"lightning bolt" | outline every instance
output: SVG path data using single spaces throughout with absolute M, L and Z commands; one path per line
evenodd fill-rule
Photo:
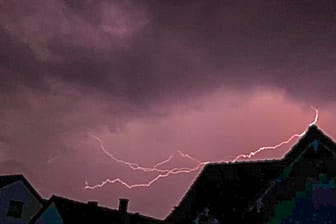
M 119 178 L 116 178 L 112 180 L 108 179 L 99 184 L 93 186 L 89 186 L 86 181 L 86 184 L 85 189 L 89 189 L 93 190 L 97 188 L 100 188 L 107 184 L 110 184 L 119 183 L 128 188 L 129 189 L 135 188 L 138 187 L 149 187 L 154 183 L 160 179 L 166 177 L 173 174 L 190 173 L 196 171 L 209 162 L 202 162 L 198 164 L 193 168 L 174 168 L 170 170 L 164 174 L 160 174 L 155 177 L 148 182 L 147 183 L 133 184 L 132 185 L 128 184 L 124 181 Z
M 101 139 L 93 134 L 89 133 L 89 135 L 99 142 L 100 146 L 100 149 L 109 157 L 115 162 L 123 164 L 127 166 L 133 170 L 139 170 L 145 172 L 153 172 L 166 173 L 170 171 L 180 170 L 191 169 L 189 168 L 184 168 L 164 169 L 157 168 L 163 165 L 166 164 L 172 160 L 174 156 L 170 155 L 167 159 L 157 163 L 152 167 L 144 167 L 139 165 L 139 164 L 122 160 L 117 158 L 109 152 L 106 149 Z M 195 162 L 198 164 L 201 162 L 187 154 L 185 154 L 179 150 L 178 152 L 179 154 L 182 158 L 186 158 Z
M 118 183 L 130 189 L 141 187 L 149 187 L 160 179 L 173 175 L 185 173 L 191 173 L 196 171 L 210 163 L 228 163 L 228 161 L 223 160 L 213 161 L 201 161 L 179 150 L 177 151 L 179 155 L 183 158 L 189 159 L 197 164 L 194 168 L 189 168 L 183 167 L 184 168 L 161 169 L 157 168 L 169 162 L 170 162 L 174 155 L 170 155 L 167 159 L 157 163 L 152 167 L 143 167 L 138 164 L 122 160 L 117 158 L 110 153 L 106 150 L 102 141 L 96 135 L 89 134 L 99 142 L 101 150 L 114 161 L 126 165 L 133 170 L 140 170 L 144 172 L 159 172 L 159 174 L 149 181 L 145 183 L 133 184 L 129 184 L 121 179 L 119 178 L 112 179 L 107 179 L 99 184 L 94 185 L 90 186 L 86 180 L 84 189 L 92 190 L 103 187 L 107 184 L 111 184 Z M 293 139 L 302 137 L 306 134 L 307 130 L 306 130 L 299 134 L 295 134 L 286 140 L 272 146 L 263 146 L 254 151 L 247 154 L 239 154 L 232 160 L 230 162 L 236 162 L 241 159 L 251 158 L 257 154 L 265 150 L 275 150 L 280 147 L 286 144 L 289 144 Z M 318 122 L 319 114 L 318 110 L 312 106 L 311 107 L 315 112 L 315 116 L 313 121 L 309 125 L 309 127 L 314 125 Z
M 288 139 L 279 143 L 279 144 L 272 146 L 260 147 L 258 150 L 250 152 L 249 154 L 241 154 L 236 157 L 232 162 L 236 162 L 238 160 L 242 158 L 250 158 L 261 152 L 265 150 L 274 150 L 290 142 L 295 138 L 297 138 L 301 137 L 306 134 L 307 129 L 306 131 L 305 129 L 302 133 L 293 135 Z M 314 125 L 317 123 L 319 114 L 317 109 L 315 107 L 311 106 L 311 107 L 315 112 L 315 117 L 313 121 L 309 124 L 309 127 Z

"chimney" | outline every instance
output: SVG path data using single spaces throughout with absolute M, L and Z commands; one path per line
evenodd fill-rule
M 127 212 L 128 206 L 128 204 L 129 200 L 124 198 L 120 198 L 119 201 L 119 213 L 121 218 L 122 224 L 129 224 L 129 217 Z
M 87 203 L 87 207 L 89 210 L 89 214 L 87 214 L 87 222 L 90 223 L 95 223 L 94 220 L 96 216 L 97 218 L 97 213 L 99 209 L 98 210 L 99 206 L 98 208 L 98 202 L 96 201 L 88 201 Z
M 126 214 L 127 212 L 128 206 L 128 202 L 129 200 L 124 198 L 120 198 L 122 199 L 119 199 L 119 212 L 122 214 Z

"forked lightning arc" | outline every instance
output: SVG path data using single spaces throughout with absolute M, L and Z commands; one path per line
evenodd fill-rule
M 107 179 L 99 184 L 93 185 L 89 185 L 86 180 L 84 189 L 93 190 L 99 188 L 101 188 L 107 184 L 111 184 L 118 183 L 130 189 L 141 187 L 149 187 L 160 179 L 172 175 L 180 174 L 185 173 L 190 173 L 198 170 L 203 167 L 207 164 L 212 163 L 220 163 L 235 162 L 241 159 L 251 158 L 257 154 L 265 150 L 274 150 L 286 144 L 289 144 L 293 139 L 302 137 L 306 132 L 306 130 L 301 133 L 293 135 L 288 139 L 277 144 L 273 146 L 263 146 L 254 151 L 247 154 L 240 154 L 236 156 L 233 160 L 229 161 L 225 160 L 211 161 L 201 161 L 179 150 L 177 152 L 180 157 L 185 158 L 192 161 L 197 164 L 192 168 L 184 167 L 180 168 L 176 167 L 171 169 L 161 169 L 160 167 L 165 164 L 169 162 L 173 159 L 174 155 L 170 155 L 167 159 L 157 163 L 152 167 L 144 167 L 136 163 L 131 162 L 122 160 L 117 158 L 105 149 L 104 145 L 101 139 L 94 135 L 89 133 L 90 136 L 99 142 L 101 150 L 109 157 L 115 162 L 123 164 L 127 166 L 134 171 L 137 170 L 144 172 L 155 172 L 160 174 L 157 175 L 149 181 L 144 183 L 133 184 L 129 184 L 120 178 L 111 179 Z M 317 109 L 311 106 L 311 107 L 315 112 L 315 116 L 313 121 L 308 125 L 310 126 L 314 125 L 318 122 L 319 113 Z

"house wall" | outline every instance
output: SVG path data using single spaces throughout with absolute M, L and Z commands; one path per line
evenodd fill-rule
M 34 224 L 63 224 L 62 218 L 61 217 L 55 205 L 53 204 L 51 204 L 41 215 L 36 221 Z
M 21 180 L 8 185 L 0 189 L 0 224 L 27 224 L 32 218 L 42 207 L 42 205 L 39 200 L 35 197 L 27 186 L 21 181 Z M 24 203 L 23 206 L 22 214 L 21 218 L 8 217 L 7 214 L 9 206 L 11 200 L 20 201 Z

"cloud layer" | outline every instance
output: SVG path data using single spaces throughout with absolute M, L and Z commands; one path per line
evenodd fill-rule
M 165 189 L 163 183 L 149 193 L 142 190 L 131 193 L 120 188 L 92 193 L 83 192 L 81 187 L 86 178 L 96 182 L 115 174 L 115 170 L 135 181 L 138 175 L 133 176 L 101 155 L 94 141 L 88 137 L 88 131 L 101 135 L 108 145 L 114 145 L 113 152 L 123 158 L 152 164 L 177 150 L 180 146 L 201 159 L 213 159 L 220 156 L 229 157 L 260 143 L 266 133 L 263 128 L 287 122 L 290 113 L 294 120 L 268 139 L 282 140 L 281 136 L 303 127 L 310 119 L 309 104 L 331 111 L 335 100 L 335 71 L 336 5 L 334 1 L 270 1 L 260 0 L 249 3 L 245 1 L 112 1 L 36 0 L 10 1 L 0 1 L 0 159 L 4 172 L 23 172 L 31 177 L 45 195 L 55 192 L 84 200 L 97 198 L 105 203 L 106 193 L 114 199 L 124 194 L 135 200 L 134 208 L 162 218 L 177 201 L 193 177 L 172 180 L 177 184 L 175 189 Z M 144 200 L 156 200 L 154 196 L 160 195 L 160 188 L 168 191 L 163 209 L 145 205 Z M 256 128 L 254 140 L 244 144 L 237 139 L 239 135 L 247 136 L 259 123 L 265 124 Z M 246 133 L 240 129 L 243 123 Z M 145 151 L 151 156 L 143 156 Z

